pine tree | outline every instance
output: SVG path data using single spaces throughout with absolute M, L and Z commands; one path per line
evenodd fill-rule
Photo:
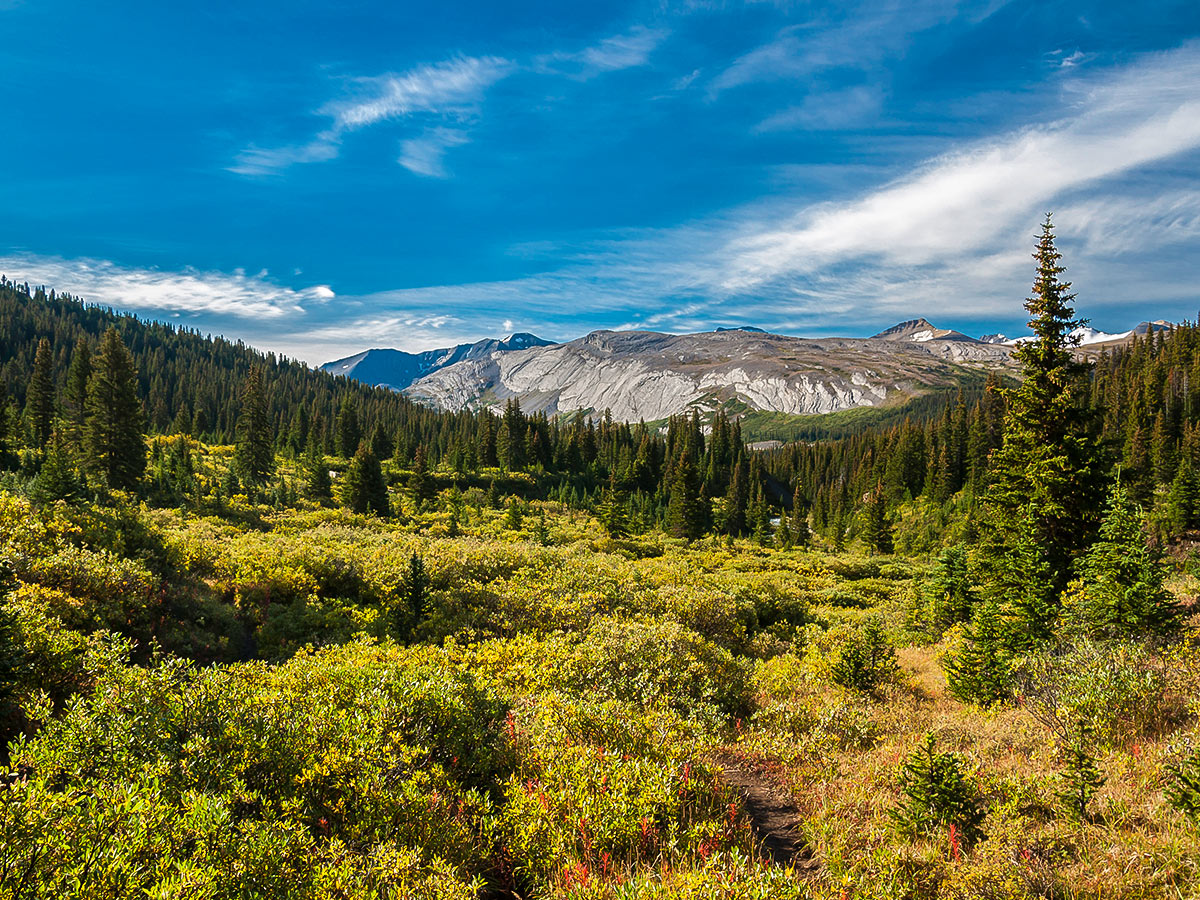
M 936 566 L 930 576 L 925 595 L 929 606 L 931 624 L 941 632 L 955 623 L 968 621 L 971 617 L 973 599 L 973 587 L 969 574 L 967 548 L 960 543 L 946 549 L 939 555 Z
M 346 397 L 342 403 L 337 416 L 335 427 L 338 454 L 344 457 L 349 457 L 356 453 L 362 438 L 362 434 L 357 411 L 350 397 Z
M 970 627 L 966 630 L 964 644 L 957 654 L 948 656 L 943 662 L 950 693 L 961 701 L 988 707 L 1008 696 L 1011 678 L 1011 658 L 1006 650 L 1002 624 L 998 608 L 994 602 L 988 601 L 978 608 Z
M 1112 489 L 1098 540 L 1080 561 L 1078 568 L 1080 578 L 1074 598 L 1073 611 L 1084 629 L 1094 634 L 1113 637 L 1135 637 L 1148 634 L 1163 635 L 1175 630 L 1179 623 L 1179 610 L 1164 587 L 1164 572 L 1158 558 L 1147 545 L 1144 514 L 1131 503 L 1122 484 L 1118 481 Z
M 888 554 L 893 553 L 892 525 L 888 518 L 886 493 L 883 487 L 882 481 L 877 481 L 876 486 L 866 498 L 864 511 L 863 540 L 873 553 Z
M 76 459 L 56 429 L 50 438 L 41 467 L 30 488 L 30 495 L 37 502 L 43 504 L 61 500 L 68 501 L 78 498 L 84 491 L 77 469 Z
M 49 339 L 43 338 L 38 342 L 33 369 L 26 392 L 26 409 L 33 445 L 39 448 L 44 447 L 49 440 L 53 424 L 55 396 L 52 367 L 54 363 Z
M 1099 447 L 1094 431 L 1086 378 L 1089 366 L 1074 359 L 1072 330 L 1086 323 L 1075 318 L 1070 283 L 1058 280 L 1065 270 L 1055 244 L 1053 228 L 1048 215 L 1034 257 L 1038 263 L 1032 297 L 1025 301 L 1035 338 L 1018 346 L 1013 354 L 1022 366 L 1023 381 L 1018 388 L 1006 392 L 1007 407 L 1003 444 L 993 456 L 991 484 L 985 496 L 982 543 L 979 555 L 984 588 L 996 601 L 1010 602 L 1015 587 L 1011 581 L 994 577 L 998 570 L 1011 567 L 1020 530 L 1031 529 L 1029 537 L 1044 553 L 1055 595 L 1065 587 L 1073 560 L 1091 541 L 1098 524 L 1098 511 L 1104 486 Z
M 1091 800 L 1107 780 L 1100 775 L 1091 751 L 1095 744 L 1094 737 L 1088 725 L 1081 720 L 1066 751 L 1066 768 L 1062 776 L 1064 786 L 1056 792 L 1056 796 L 1067 811 L 1069 816 L 1076 821 L 1085 821 L 1088 816 L 1088 806 Z
M 241 396 L 241 407 L 237 424 L 237 442 L 235 450 L 234 463 L 244 483 L 260 487 L 267 482 L 275 469 L 275 456 L 273 447 L 271 422 L 268 416 L 266 399 L 261 368 L 253 367 L 245 379 Z
M 142 429 L 143 415 L 137 392 L 137 372 L 132 358 L 115 328 L 110 327 L 105 333 L 93 361 L 93 371 L 89 382 L 86 406 L 85 460 L 89 470 L 104 479 L 109 487 L 134 491 L 139 485 L 146 467 L 146 448 Z
M 690 541 L 700 537 L 703 532 L 699 485 L 695 466 L 687 456 L 682 456 L 676 465 L 674 477 L 672 481 L 667 512 L 667 528 L 672 535 Z
M 790 528 L 794 545 L 805 549 L 811 543 L 811 533 L 805 501 L 800 484 L 797 483 L 793 496 Z
M 80 336 L 74 348 L 71 365 L 68 373 L 64 406 L 69 424 L 71 441 L 79 447 L 83 441 L 88 383 L 92 372 L 91 347 L 86 337 Z
M 419 445 L 414 456 L 413 468 L 406 485 L 407 489 L 413 500 L 415 506 L 419 511 L 435 494 L 435 484 L 428 471 L 425 448 Z
M 311 499 L 319 503 L 332 499 L 332 483 L 330 475 L 328 462 L 315 435 L 310 434 L 304 462 L 305 478 L 305 493 Z
M 893 817 L 903 832 L 913 835 L 928 835 L 953 824 L 968 844 L 980 837 L 980 828 L 985 814 L 977 789 L 967 778 L 961 759 L 953 753 L 936 752 L 936 739 L 930 732 L 902 766 L 899 778 L 900 787 L 905 799 L 904 805 L 893 812 Z
M 366 442 L 361 442 L 343 477 L 342 490 L 342 504 L 357 513 L 366 513 L 371 512 L 384 517 L 390 515 L 390 507 L 386 485 L 379 462 L 371 452 Z

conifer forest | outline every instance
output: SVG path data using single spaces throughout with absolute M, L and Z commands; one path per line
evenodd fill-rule
M 1088 314 L 1088 297 L 1074 295 L 1049 216 L 1035 239 L 1026 312 L 1032 337 L 1012 347 L 1012 366 L 980 366 L 963 386 L 846 428 L 758 446 L 733 409 L 683 411 L 662 422 L 623 422 L 604 412 L 528 413 L 517 400 L 451 413 L 221 337 L 117 312 L 46 287 L 0 281 L 0 900 L 43 898 L 435 898 L 927 900 L 1140 900 L 1200 897 L 1200 323 L 1185 322 L 1094 349 L 1071 336 Z

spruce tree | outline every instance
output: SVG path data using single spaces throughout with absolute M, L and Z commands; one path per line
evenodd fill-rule
M 33 369 L 26 392 L 26 412 L 34 447 L 43 448 L 49 440 L 54 418 L 55 392 L 53 378 L 53 357 L 49 339 L 43 338 L 39 341 L 36 351 Z
M 146 467 L 146 447 L 142 429 L 143 415 L 137 392 L 137 372 L 132 358 L 115 327 L 110 327 L 103 336 L 93 362 L 93 371 L 89 381 L 86 404 L 85 445 L 85 461 L 90 472 L 104 479 L 109 487 L 134 491 L 139 485 Z
M 246 376 L 241 395 L 241 407 L 237 424 L 237 441 L 235 450 L 234 463 L 244 483 L 257 486 L 261 486 L 266 483 L 275 470 L 275 459 L 272 430 L 268 410 L 261 369 L 254 366 Z
M 393 455 L 395 447 L 390 436 L 381 422 L 377 422 L 372 432 L 370 441 L 372 451 L 377 459 L 383 460 L 389 458 Z
M 1112 489 L 1098 540 L 1081 559 L 1078 566 L 1079 582 L 1073 596 L 1073 611 L 1082 629 L 1097 635 L 1121 638 L 1168 634 L 1179 626 L 1179 609 L 1163 586 L 1165 573 L 1156 554 L 1148 547 L 1143 512 L 1131 502 L 1123 485 L 1118 481 Z
M 78 498 L 83 492 L 83 485 L 78 474 L 76 458 L 66 444 L 58 430 L 52 433 L 40 470 L 30 486 L 30 495 L 37 502 L 43 504 L 61 500 L 68 501 Z
M 615 538 L 623 537 L 629 533 L 629 519 L 627 511 L 627 498 L 625 493 L 615 490 L 610 480 L 610 486 L 605 489 L 600 503 L 597 508 L 597 517 L 608 535 Z
M 1066 749 L 1066 766 L 1062 776 L 1063 787 L 1056 792 L 1056 796 L 1063 805 L 1070 817 L 1076 821 L 1085 821 L 1088 817 L 1088 804 L 1107 780 L 1098 771 L 1092 751 L 1095 745 L 1094 736 L 1086 723 L 1080 720 L 1076 731 Z
M 304 462 L 305 482 L 305 493 L 311 499 L 319 503 L 330 500 L 332 496 L 332 483 L 327 459 L 315 435 L 310 434 Z
M 1171 535 L 1177 536 L 1200 527 L 1200 481 L 1189 456 L 1185 454 L 1179 465 L 1167 496 L 1164 520 L 1165 525 Z
M 404 587 L 405 602 L 409 629 L 413 628 L 427 617 L 429 613 L 430 587 L 430 580 L 422 557 L 414 551 L 410 558 L 407 576 Z
M 893 811 L 893 818 L 903 832 L 915 836 L 932 834 L 940 829 L 954 824 L 968 845 L 981 836 L 981 826 L 985 813 L 977 790 L 967 777 L 961 760 L 955 753 L 937 753 L 935 736 L 930 732 L 902 766 L 898 781 L 905 800 L 899 809 Z
M 510 530 L 517 531 L 522 527 L 523 515 L 522 509 L 517 497 L 513 496 L 510 500 L 506 513 L 505 522 L 505 527 Z
M 435 494 L 435 483 L 428 471 L 425 448 L 419 445 L 414 456 L 413 468 L 406 484 L 407 489 L 413 500 L 415 508 L 419 511 Z
M 89 380 L 92 372 L 91 347 L 86 337 L 81 336 L 75 346 L 68 374 L 64 404 L 70 428 L 70 438 L 77 447 L 81 445 L 84 432 L 86 403 Z
M 342 504 L 357 513 L 366 513 L 371 512 L 384 517 L 390 515 L 390 507 L 386 485 L 379 462 L 371 452 L 367 443 L 362 441 L 343 477 L 342 490 Z
M 1011 657 L 1006 648 L 1006 637 L 998 608 L 994 602 L 988 600 L 977 609 L 970 626 L 966 629 L 963 645 L 957 654 L 949 655 L 943 662 L 950 693 L 961 701 L 986 706 L 990 706 L 1006 698 L 1010 690 L 1011 676 Z
M 673 536 L 683 538 L 689 542 L 701 536 L 703 531 L 699 484 L 695 466 L 687 456 L 682 456 L 676 464 L 670 491 L 670 497 L 667 510 L 667 529 Z
M 943 551 L 939 556 L 926 588 L 926 597 L 929 608 L 930 622 L 939 632 L 956 623 L 968 621 L 971 617 L 974 590 L 969 573 L 967 549 L 964 544 L 957 544 Z
M 1053 227 L 1047 215 L 1034 256 L 1038 266 L 1031 297 L 1025 303 L 1034 337 L 1016 348 L 1014 355 L 1023 368 L 1020 387 L 1005 392 L 1006 407 L 1003 444 L 992 456 L 991 484 L 985 496 L 979 561 L 983 576 L 980 581 L 991 598 L 1008 603 L 1021 585 L 1001 576 L 1005 569 L 1012 571 L 1020 531 L 1029 529 L 1028 538 L 1043 551 L 1055 595 L 1065 587 L 1074 558 L 1093 540 L 1105 481 L 1089 403 L 1088 364 L 1076 360 L 1072 352 L 1077 341 L 1070 333 L 1086 322 L 1075 318 L 1070 283 L 1058 280 L 1065 270 L 1056 247 Z
M 811 531 L 808 519 L 808 513 L 800 484 L 797 483 L 793 496 L 790 528 L 793 542 L 797 547 L 807 548 L 811 541 Z
M 340 456 L 349 457 L 356 453 L 362 438 L 357 411 L 350 397 L 346 397 L 340 406 L 335 425 L 335 431 L 337 444 L 336 448 Z
M 875 487 L 866 498 L 862 533 L 864 541 L 872 552 L 883 554 L 893 553 L 892 525 L 888 518 L 887 497 L 881 480 L 876 482 Z

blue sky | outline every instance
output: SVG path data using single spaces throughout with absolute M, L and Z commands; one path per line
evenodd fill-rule
M 917 314 L 970 333 L 1022 333 L 1034 235 L 1044 211 L 1053 210 L 1081 312 L 1100 328 L 1118 331 L 1146 318 L 1195 318 L 1200 302 L 1200 3 L 1186 2 L 788 2 L 524 3 L 107 3 L 0 0 L 0 106 L 7 126 L 0 153 L 0 272 L 143 314 L 237 337 L 317 363 L 372 346 L 420 349 L 521 330 L 564 340 L 597 328 L 645 328 L 681 332 L 745 323 L 799 335 L 863 335 Z

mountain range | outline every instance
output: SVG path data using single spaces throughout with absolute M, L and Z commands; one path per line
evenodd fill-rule
M 920 318 L 904 321 L 869 338 L 800 338 L 769 333 L 752 326 L 681 335 L 642 331 L 597 331 L 569 342 L 555 343 L 524 333 L 415 354 L 391 349 L 373 349 L 322 365 L 325 371 L 399 391 L 421 403 L 443 410 L 501 406 L 514 397 L 526 412 L 601 414 L 607 411 L 617 420 L 654 422 L 695 408 L 707 413 L 721 407 L 734 414 L 759 411 L 796 415 L 815 415 L 866 407 L 896 406 L 933 391 L 951 390 L 989 370 L 1016 371 L 1011 349 L 1021 341 L 994 334 L 979 340 Z M 1077 331 L 1081 346 L 1097 347 L 1171 326 L 1163 321 L 1146 322 L 1124 333 L 1110 334 L 1087 328 Z

